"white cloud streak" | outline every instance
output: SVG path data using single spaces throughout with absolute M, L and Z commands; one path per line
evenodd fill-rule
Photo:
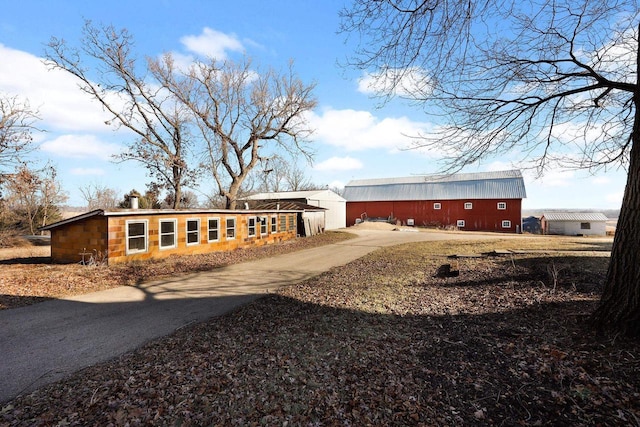
M 180 40 L 186 50 L 201 56 L 213 58 L 220 60 L 227 59 L 227 51 L 238 52 L 244 52 L 244 47 L 242 43 L 235 34 L 227 34 L 205 27 L 200 35 L 190 35 L 182 37 Z

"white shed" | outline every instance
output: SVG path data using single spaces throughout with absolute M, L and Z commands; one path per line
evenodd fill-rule
M 544 213 L 541 218 L 541 226 L 543 234 L 568 235 L 595 235 L 602 236 L 606 235 L 606 226 L 607 218 L 603 213 L 583 212 L 553 212 L 551 213 Z
M 248 200 L 259 201 L 295 201 L 326 209 L 325 214 L 325 230 L 339 229 L 346 227 L 346 199 L 331 190 L 325 190 L 317 190 L 299 191 L 281 192 L 259 193 L 247 197 Z

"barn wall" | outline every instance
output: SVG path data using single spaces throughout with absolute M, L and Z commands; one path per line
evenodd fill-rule
M 107 220 L 103 217 L 91 217 L 57 228 L 51 230 L 51 257 L 54 262 L 65 263 L 71 263 L 80 262 L 84 259 L 88 259 L 88 254 L 103 255 L 107 249 Z
M 444 200 L 422 201 L 347 202 L 347 226 L 355 225 L 356 219 L 375 218 L 394 218 L 406 225 L 407 219 L 413 219 L 416 226 L 428 226 L 445 227 L 456 226 L 459 220 L 465 220 L 465 226 L 459 229 L 474 231 L 490 231 L 514 233 L 520 231 L 521 221 L 521 199 L 490 199 L 486 200 L 474 199 L 467 200 Z M 506 209 L 498 209 L 498 202 L 506 203 Z M 502 227 L 504 219 L 510 221 L 510 227 Z M 472 203 L 472 209 L 465 209 L 465 203 Z M 439 203 L 441 208 L 435 210 L 434 203 Z

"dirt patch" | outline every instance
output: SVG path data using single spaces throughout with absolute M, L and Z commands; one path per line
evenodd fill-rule
M 517 425 L 528 426 L 551 425 L 591 426 L 637 425 L 640 418 L 640 346 L 639 342 L 595 336 L 587 321 L 597 301 L 609 258 L 577 241 L 550 239 L 532 242 L 554 252 L 460 259 L 457 277 L 437 277 L 437 271 L 450 254 L 523 249 L 522 241 L 429 242 L 386 248 L 315 278 L 285 289 L 227 315 L 184 329 L 113 361 L 84 370 L 70 378 L 9 402 L 0 411 L 0 425 L 380 425 L 401 426 Z

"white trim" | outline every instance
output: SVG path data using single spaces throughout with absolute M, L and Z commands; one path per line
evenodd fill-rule
M 229 217 L 225 218 L 225 232 L 226 240 L 235 240 L 236 238 L 237 233 L 236 232 L 237 220 L 235 216 L 231 217 Z M 229 237 L 229 229 L 233 230 L 233 236 Z M 229 227 L 229 221 L 233 221 L 233 227 Z
M 433 205 L 433 209 L 436 210 L 441 210 L 442 206 L 440 202 L 434 202 Z
M 149 233 L 148 220 L 146 219 L 139 220 L 125 220 L 125 254 L 127 255 L 140 253 L 144 253 L 148 251 L 148 231 Z M 144 249 L 130 250 L 129 245 L 129 238 L 130 240 L 129 231 L 129 226 L 133 224 L 138 224 L 140 223 L 144 224 L 144 234 L 142 237 L 144 237 Z M 140 237 L 142 236 L 133 236 L 136 237 Z
M 270 230 L 271 234 L 277 234 L 278 232 L 278 215 L 272 215 L 270 218 Z
M 511 221 L 509 220 L 502 220 L 502 228 L 511 228 Z
M 214 242 L 220 241 L 220 222 L 221 222 L 219 217 L 208 217 L 207 220 L 207 240 L 209 243 Z M 217 223 L 217 227 L 215 228 L 217 237 L 216 239 L 210 239 L 210 234 L 213 229 L 210 226 L 210 221 L 213 221 L 214 219 Z
M 178 230 L 177 219 L 159 219 L 158 222 L 158 240 L 159 250 L 163 250 L 172 249 L 177 247 L 177 236 Z M 165 235 L 173 235 L 173 245 L 163 246 L 162 243 L 162 237 Z M 162 223 L 173 223 L 173 233 L 162 233 Z
M 256 226 L 257 228 L 257 217 L 253 216 L 249 216 L 251 217 L 247 217 L 247 237 L 256 237 L 257 233 Z M 253 227 L 253 233 L 251 230 Z
M 258 217 L 258 222 L 260 229 L 260 234 L 261 236 L 268 235 L 269 228 L 268 217 L 269 216 L 262 216 Z M 264 226 L 264 230 L 263 232 L 263 228 Z
M 464 209 L 467 210 L 472 210 L 473 208 L 473 203 L 471 202 L 465 202 L 464 205 Z
M 200 244 L 201 236 L 201 222 L 200 218 L 187 218 L 185 221 L 185 241 L 187 246 L 191 246 Z M 196 231 L 189 231 L 189 223 L 195 221 L 197 225 Z M 198 239 L 194 242 L 189 242 L 189 235 L 195 233 L 196 233 Z
M 457 227 L 465 227 L 465 220 L 457 220 Z
M 506 210 L 507 207 L 507 203 L 505 202 L 498 202 L 497 205 L 497 209 L 500 210 Z

